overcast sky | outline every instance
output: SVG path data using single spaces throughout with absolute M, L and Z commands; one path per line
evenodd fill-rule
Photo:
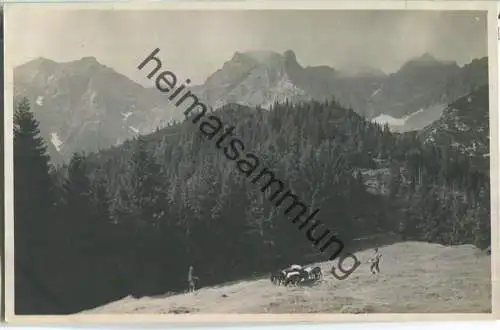
M 487 54 L 486 25 L 486 12 L 459 13 L 432 11 L 300 11 L 178 11 L 106 11 L 102 10 L 86 11 L 53 11 L 25 7 L 15 15 L 7 16 L 6 32 L 14 36 L 14 41 L 7 50 L 16 66 L 37 57 L 44 57 L 58 61 L 76 60 L 86 56 L 94 56 L 100 62 L 142 83 L 146 82 L 142 73 L 135 68 L 156 46 L 161 49 L 160 56 L 166 68 L 173 70 L 179 77 L 190 78 L 195 83 L 201 83 L 209 75 L 221 67 L 236 51 L 259 50 L 273 50 L 281 53 L 292 48 L 300 65 L 327 65 L 338 68 L 348 65 L 368 65 L 389 72 L 395 71 L 406 61 L 427 52 L 443 60 L 456 60 L 460 65 Z

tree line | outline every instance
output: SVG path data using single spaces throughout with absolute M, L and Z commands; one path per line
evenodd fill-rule
M 188 266 L 193 265 L 202 286 L 258 275 L 292 263 L 327 260 L 328 254 L 322 255 L 275 205 L 269 202 L 272 190 L 262 192 L 253 184 L 211 143 L 189 122 L 174 122 L 156 132 L 127 141 L 123 145 L 89 154 L 75 153 L 69 163 L 57 168 L 51 165 L 46 144 L 40 136 L 37 122 L 26 99 L 16 105 L 14 122 L 14 158 L 16 314 L 65 314 L 96 306 L 129 295 L 137 296 L 182 292 L 186 287 Z M 470 243 L 482 247 L 489 245 L 489 174 L 470 165 L 471 160 L 459 152 L 424 143 L 416 134 L 395 134 L 331 100 L 326 102 L 277 103 L 269 110 L 228 104 L 218 111 L 219 118 L 235 125 L 235 132 L 250 150 L 309 206 L 321 209 L 321 221 L 348 245 L 353 239 L 377 233 L 396 232 L 409 239 L 450 244 Z M 363 171 L 390 168 L 388 195 L 368 193 Z M 344 166 L 338 166 L 339 157 L 343 158 Z

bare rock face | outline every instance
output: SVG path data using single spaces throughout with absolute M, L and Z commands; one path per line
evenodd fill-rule
M 304 90 L 298 87 L 290 76 L 287 67 L 287 63 L 291 60 L 295 61 L 295 55 L 289 50 L 284 56 L 274 52 L 261 51 L 242 53 L 236 52 L 230 60 L 224 64 L 222 68 L 209 77 L 203 85 L 197 90 L 197 94 L 208 103 L 216 108 L 229 103 L 238 103 L 250 106 L 259 106 L 267 108 L 276 101 L 281 102 L 288 100 L 293 101 L 310 99 L 308 93 Z
M 14 69 L 14 92 L 16 101 L 22 97 L 27 97 L 40 124 L 41 133 L 49 144 L 49 148 L 54 159 L 59 158 L 67 161 L 74 151 L 94 151 L 121 143 L 139 133 L 148 133 L 175 116 L 172 106 L 154 90 L 145 88 L 113 70 L 101 64 L 93 57 L 85 57 L 77 61 L 61 63 L 42 58 L 38 58 Z M 54 149 L 57 150 L 58 155 L 54 155 Z
M 473 166 L 489 174 L 489 151 L 490 147 L 489 124 L 489 90 L 486 84 L 450 104 L 445 108 L 440 118 L 419 132 L 420 137 L 427 143 L 457 150 L 469 157 Z

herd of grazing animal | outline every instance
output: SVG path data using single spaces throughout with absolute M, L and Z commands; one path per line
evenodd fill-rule
M 291 265 L 290 267 L 277 271 L 271 274 L 270 278 L 271 282 L 278 285 L 282 285 L 286 286 L 291 285 L 299 285 L 305 282 L 316 281 L 320 280 L 322 277 L 321 267 L 308 267 L 304 268 L 299 265 Z

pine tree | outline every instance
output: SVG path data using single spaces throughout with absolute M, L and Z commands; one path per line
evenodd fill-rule
M 106 250 L 110 244 L 109 245 L 109 240 L 116 237 L 118 239 L 112 227 L 110 207 L 110 201 L 107 190 L 108 182 L 107 178 L 103 177 L 94 181 L 91 188 L 91 194 L 92 214 L 87 222 L 92 231 L 91 234 L 94 241 L 95 250 L 99 252 L 99 249 Z
M 139 137 L 137 141 L 137 148 L 132 157 L 130 165 L 132 173 L 131 178 L 131 187 L 130 210 L 135 218 L 137 224 L 144 228 L 158 228 L 160 219 L 162 218 L 166 204 L 166 190 L 162 183 L 163 177 L 160 166 L 156 162 L 153 156 L 147 149 L 147 143 L 143 137 Z
M 93 192 L 93 198 L 92 203 L 93 201 L 95 217 L 99 219 L 99 223 L 104 224 L 109 223 L 111 218 L 110 211 L 110 201 L 107 190 L 108 180 L 104 177 L 93 184 L 92 188 Z
M 64 211 L 62 212 L 63 218 L 61 220 L 71 234 L 67 236 L 67 244 L 71 246 L 85 249 L 92 248 L 93 244 L 93 234 L 92 220 L 94 217 L 94 206 L 92 202 L 92 184 L 88 172 L 85 155 L 76 152 L 72 157 L 68 166 L 68 172 L 67 177 L 63 185 L 64 197 Z
M 53 219 L 54 187 L 50 173 L 49 159 L 46 146 L 40 135 L 39 124 L 31 111 L 28 100 L 24 98 L 17 106 L 14 116 L 14 202 L 16 289 L 16 313 L 30 312 L 33 307 L 29 305 L 38 292 L 27 292 L 33 287 L 33 283 L 26 283 L 36 277 L 38 281 L 44 282 L 44 260 L 48 258 L 51 241 L 50 235 L 58 232 L 54 227 Z M 23 293 L 28 297 L 25 301 Z
M 54 187 L 50 173 L 51 169 L 46 145 L 42 137 L 40 137 L 39 124 L 30 110 L 30 106 L 27 99 L 23 99 L 19 104 L 14 115 L 14 162 L 15 174 L 14 178 L 15 190 L 16 217 L 23 219 L 25 216 L 30 218 L 36 216 L 36 224 L 43 224 L 44 219 L 40 217 L 49 215 L 52 210 L 54 193 Z
M 131 173 L 128 201 L 129 220 L 133 221 L 135 229 L 135 233 L 132 237 L 131 247 L 133 274 L 130 275 L 134 280 L 134 291 L 138 292 L 151 291 L 155 280 L 151 280 L 151 276 L 156 277 L 158 273 L 157 269 L 159 265 L 147 261 L 145 256 L 158 254 L 159 236 L 161 232 L 160 221 L 163 219 L 167 203 L 167 190 L 163 183 L 163 174 L 159 165 L 155 160 L 151 151 L 147 149 L 148 145 L 146 140 L 141 135 L 136 141 L 135 149 L 130 161 L 129 166 Z
M 399 164 L 395 161 L 392 162 L 390 170 L 391 174 L 391 175 L 389 187 L 390 191 L 390 196 L 391 198 L 395 198 L 398 194 L 401 187 L 401 175 L 400 168 Z

